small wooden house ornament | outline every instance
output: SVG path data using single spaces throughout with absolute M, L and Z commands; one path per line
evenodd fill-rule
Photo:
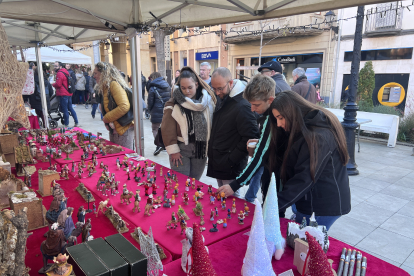
M 302 240 L 298 238 L 297 237 L 294 241 L 295 245 L 294 252 L 294 259 L 293 264 L 296 266 L 299 273 L 304 276 L 306 274 L 308 263 L 306 265 L 306 269 L 304 270 L 305 261 L 309 250 L 309 246 L 307 242 Z

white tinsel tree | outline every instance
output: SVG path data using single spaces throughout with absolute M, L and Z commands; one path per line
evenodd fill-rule
M 150 227 L 148 232 L 148 236 L 145 236 L 145 235 L 140 228 L 137 228 L 138 234 L 139 235 L 140 247 L 142 252 L 147 258 L 147 275 L 154 276 L 158 276 L 159 274 L 159 270 L 163 268 L 161 260 L 160 260 L 158 251 L 157 251 L 153 236 L 151 227 Z

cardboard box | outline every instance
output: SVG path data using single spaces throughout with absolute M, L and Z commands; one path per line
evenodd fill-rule
M 68 263 L 72 264 L 73 270 L 77 276 L 85 275 L 86 276 L 111 276 L 110 272 L 106 266 L 98 258 L 84 242 L 75 246 L 67 247 L 67 251 L 70 256 Z
M 297 237 L 294 241 L 295 245 L 294 254 L 294 259 L 293 263 L 297 268 L 298 272 L 302 275 L 303 270 L 305 262 L 305 260 L 309 250 L 309 246 L 307 242 L 302 240 L 298 238 Z M 306 273 L 308 268 L 306 267 L 305 271 L 305 275 Z M 308 266 L 309 262 L 307 265 Z
M 122 258 L 118 252 L 113 249 L 103 238 L 98 238 L 93 240 L 86 243 L 91 250 L 104 264 L 110 272 L 111 276 L 124 276 L 128 275 L 129 267 L 126 261 Z
M 129 265 L 129 275 L 134 276 L 147 276 L 147 257 L 142 253 L 130 242 L 121 234 L 115 234 L 105 238 L 106 242 L 120 254 Z
M 18 146 L 18 135 L 16 134 L 8 134 L 4 135 L 0 135 L 0 145 L 1 151 L 4 155 L 8 163 L 9 161 L 11 166 L 11 167 L 15 167 L 14 147 Z
M 38 173 L 38 182 L 39 188 L 38 193 L 43 197 L 48 196 L 52 194 L 52 189 L 51 184 L 53 180 L 59 180 L 60 176 L 58 172 L 50 170 L 39 170 Z

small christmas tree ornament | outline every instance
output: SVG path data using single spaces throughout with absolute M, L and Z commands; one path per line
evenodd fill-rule
M 309 246 L 309 255 L 308 275 L 313 276 L 332 276 L 337 275 L 333 271 L 325 253 L 320 245 L 313 236 L 307 232 L 305 233 Z
M 264 206 L 263 214 L 265 234 L 266 241 L 271 259 L 273 254 L 277 261 L 282 257 L 286 243 L 285 239 L 281 236 L 280 225 L 278 207 L 278 200 L 276 192 L 276 183 L 274 174 L 272 174 L 271 182 L 268 191 L 265 201 Z
M 218 276 L 214 269 L 212 265 L 206 248 L 203 243 L 203 238 L 200 231 L 199 227 L 195 222 L 193 225 L 193 235 L 192 250 L 193 264 L 191 270 L 193 276 Z
M 265 237 L 265 232 L 262 211 L 261 205 L 256 198 L 255 205 L 256 205 L 249 239 L 248 241 L 246 254 L 243 262 L 242 273 L 243 276 L 248 276 L 252 275 L 259 276 L 277 276 L 273 270 L 271 262 L 271 257 L 269 256 L 266 242 Z

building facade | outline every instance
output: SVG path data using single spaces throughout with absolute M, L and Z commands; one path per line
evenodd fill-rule
M 414 23 L 411 18 L 414 13 L 408 9 L 400 7 L 410 5 L 412 1 L 400 1 L 381 4 L 365 6 L 365 17 L 363 29 L 363 36 L 360 68 L 362 68 L 367 61 L 372 61 L 375 74 L 375 88 L 373 92 L 373 101 L 375 106 L 379 104 L 396 107 L 406 114 L 414 112 L 414 75 L 413 49 L 414 43 Z M 349 78 L 354 40 L 355 26 L 356 20 L 351 20 L 343 21 L 341 28 L 341 35 L 336 76 L 334 101 L 337 105 L 341 100 L 341 95 L 346 90 L 349 83 Z M 343 18 L 348 18 L 356 15 L 357 7 L 342 10 Z

